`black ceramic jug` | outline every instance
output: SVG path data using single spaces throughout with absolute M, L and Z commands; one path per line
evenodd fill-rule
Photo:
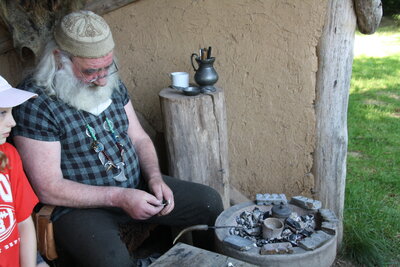
M 215 57 L 211 57 L 206 59 L 202 59 L 195 53 L 194 52 L 191 56 L 191 63 L 193 68 L 195 72 L 194 79 L 195 81 L 199 86 L 202 93 L 208 92 L 212 92 L 216 91 L 216 89 L 213 85 L 218 81 L 218 75 L 214 68 Z M 193 60 L 194 57 L 197 62 L 198 66 L 198 68 L 195 67 Z

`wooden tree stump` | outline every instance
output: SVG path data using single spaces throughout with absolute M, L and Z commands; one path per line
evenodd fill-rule
M 169 88 L 165 88 L 159 93 L 163 118 L 168 161 L 168 169 L 171 176 L 184 180 L 195 182 L 208 185 L 216 190 L 220 193 L 225 208 L 229 208 L 229 169 L 227 135 L 225 103 L 223 91 L 218 88 L 216 92 L 191 96 L 185 96 L 182 92 Z

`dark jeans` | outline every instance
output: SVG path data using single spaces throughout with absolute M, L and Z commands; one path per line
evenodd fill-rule
M 132 219 L 119 209 L 112 209 L 92 208 L 90 209 L 76 209 L 64 215 L 54 222 L 54 230 L 57 249 L 60 253 L 60 262 L 65 255 L 75 261 L 74 266 L 118 267 L 129 266 L 133 266 L 133 262 L 125 245 L 120 238 L 119 227 L 121 223 L 125 223 Z M 165 216 L 155 216 L 146 221 L 147 222 L 171 226 L 187 226 L 199 224 L 203 224 L 214 225 L 216 219 L 223 210 L 222 201 L 218 193 L 210 187 L 195 183 L 180 180 L 167 176 L 163 176 L 164 180 L 174 193 L 175 208 L 171 213 Z M 193 239 L 194 245 L 207 249 L 212 250 L 214 243 L 214 231 L 203 232 L 193 233 Z

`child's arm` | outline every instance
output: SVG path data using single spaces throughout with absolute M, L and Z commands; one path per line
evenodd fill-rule
M 20 235 L 20 267 L 32 267 L 36 266 L 36 259 L 37 247 L 35 230 L 32 218 L 29 216 L 28 218 L 18 224 L 18 227 Z

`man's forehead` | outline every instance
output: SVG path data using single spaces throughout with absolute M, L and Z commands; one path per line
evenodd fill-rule
M 78 63 L 79 65 L 92 68 L 98 68 L 104 66 L 110 65 L 112 63 L 113 59 L 113 52 L 110 52 L 110 53 L 104 56 L 105 57 L 95 58 L 90 58 L 78 57 L 74 57 L 74 61 Z

